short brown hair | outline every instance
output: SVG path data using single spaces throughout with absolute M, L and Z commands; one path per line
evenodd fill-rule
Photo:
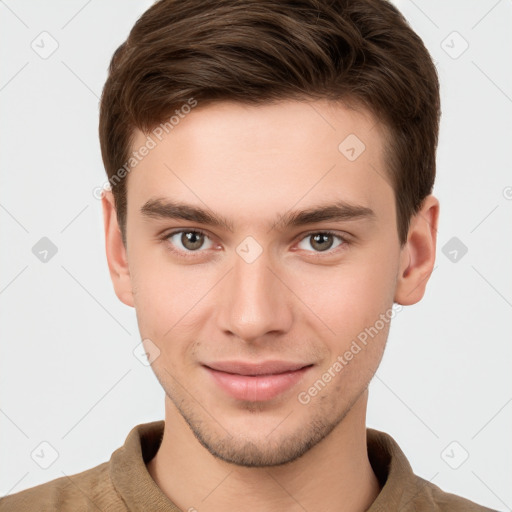
M 130 158 L 133 135 L 136 128 L 147 134 L 193 98 L 201 105 L 226 100 L 256 105 L 286 99 L 328 99 L 347 102 L 367 108 L 387 128 L 386 153 L 387 173 L 395 193 L 398 232 L 401 245 L 406 242 L 411 216 L 418 212 L 425 197 L 431 193 L 434 184 L 440 111 L 439 84 L 436 69 L 422 41 L 395 7 L 385 0 L 159 0 L 138 19 L 127 39 L 113 54 L 101 99 L 99 132 L 103 162 L 113 191 L 118 221 L 126 246 L 126 172 L 118 173 Z

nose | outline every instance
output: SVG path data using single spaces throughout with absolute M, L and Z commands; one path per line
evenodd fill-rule
M 253 343 L 270 335 L 274 336 L 288 332 L 291 328 L 293 319 L 292 304 L 292 294 L 285 284 L 287 279 L 271 261 L 265 251 L 254 261 L 249 263 L 237 254 L 234 255 L 234 268 L 229 273 L 222 289 L 223 297 L 221 310 L 218 317 L 219 326 L 224 332 L 235 336 L 248 343 Z

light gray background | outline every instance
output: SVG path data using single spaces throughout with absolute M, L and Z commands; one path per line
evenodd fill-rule
M 151 5 L 152 1 L 53 1 L 0 0 L 0 142 L 0 228 L 0 325 L 2 329 L 0 367 L 0 495 L 13 493 L 58 477 L 79 472 L 108 460 L 135 424 L 164 418 L 164 394 L 150 368 L 142 364 L 132 353 L 140 341 L 134 311 L 117 300 L 112 287 L 105 258 L 101 205 L 92 192 L 105 181 L 97 135 L 98 102 L 112 53 L 125 38 L 139 15 Z M 508 0 L 453 1 L 397 0 L 397 4 L 428 47 L 440 72 L 443 114 L 438 155 L 438 177 L 434 192 L 441 202 L 437 262 L 424 298 L 419 304 L 405 308 L 393 321 L 386 354 L 371 387 L 367 425 L 390 433 L 400 444 L 416 473 L 446 490 L 500 510 L 512 510 L 512 389 L 510 385 L 512 296 L 512 246 L 510 224 L 512 208 L 511 148 L 512 144 L 512 2 Z M 59 252 L 44 264 L 31 250 L 43 236 L 54 242 Z M 465 255 L 458 249 L 456 262 L 448 241 L 455 237 L 469 249 Z M 57 50 L 45 60 L 31 48 L 32 43 L 41 52 L 51 50 L 52 38 L 59 44 Z M 48 442 L 59 455 L 47 469 L 39 467 L 52 461 L 52 448 L 39 443 Z

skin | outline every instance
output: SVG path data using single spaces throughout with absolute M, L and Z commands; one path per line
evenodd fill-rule
M 385 128 L 368 113 L 325 101 L 302 102 L 289 100 L 257 107 L 225 102 L 195 107 L 128 175 L 127 249 L 122 242 L 111 191 L 103 196 L 107 259 L 116 294 L 122 302 L 135 308 L 142 339 L 150 339 L 160 352 L 151 365 L 166 394 L 164 439 L 156 455 L 147 465 L 149 473 L 166 495 L 182 510 L 223 511 L 239 510 L 241 502 L 248 511 L 340 510 L 364 511 L 375 499 L 381 489 L 368 460 L 365 425 L 369 383 L 381 360 L 390 326 L 388 322 L 307 405 L 297 399 L 298 394 L 309 389 L 349 348 L 354 339 L 394 305 L 411 305 L 421 300 L 434 265 L 439 202 L 433 195 L 427 197 L 420 212 L 411 219 L 407 243 L 401 247 L 398 239 L 394 193 L 388 182 L 383 154 Z M 261 402 L 236 400 L 218 387 L 201 363 L 225 360 L 261 361 L 275 359 L 314 365 L 297 384 L 274 399 Z M 208 209 L 232 223 L 233 231 L 188 220 L 147 218 L 139 211 L 146 201 L 157 196 Z M 278 228 L 274 222 L 285 214 L 332 203 L 341 200 L 373 209 L 374 218 L 318 221 L 313 224 Z M 337 147 L 350 134 L 355 134 L 367 147 L 355 161 L 349 161 Z M 183 244 L 181 234 L 163 240 L 173 229 L 202 229 L 207 235 L 199 249 Z M 249 264 L 236 251 L 247 236 L 252 236 L 263 250 L 257 259 Z M 313 236 L 326 230 L 334 231 L 331 248 L 314 243 Z M 136 130 L 133 147 L 139 148 L 147 136 Z

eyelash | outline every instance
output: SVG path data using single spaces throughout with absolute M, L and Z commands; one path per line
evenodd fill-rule
M 307 238 L 317 234 L 330 235 L 339 239 L 341 243 L 333 249 L 329 249 L 325 251 L 320 251 L 312 252 L 311 257 L 323 257 L 324 254 L 331 255 L 344 250 L 351 244 L 347 237 L 342 236 L 336 232 L 329 230 L 320 230 L 318 231 L 312 231 L 303 235 L 299 240 L 298 243 Z M 209 238 L 209 234 L 200 229 L 180 229 L 165 234 L 161 239 L 164 242 L 169 242 L 169 246 L 172 245 L 169 240 L 172 236 L 181 233 L 197 233 Z M 196 258 L 198 253 L 205 252 L 200 250 L 194 251 L 184 251 L 177 249 L 171 248 L 171 251 L 176 253 L 186 258 Z

